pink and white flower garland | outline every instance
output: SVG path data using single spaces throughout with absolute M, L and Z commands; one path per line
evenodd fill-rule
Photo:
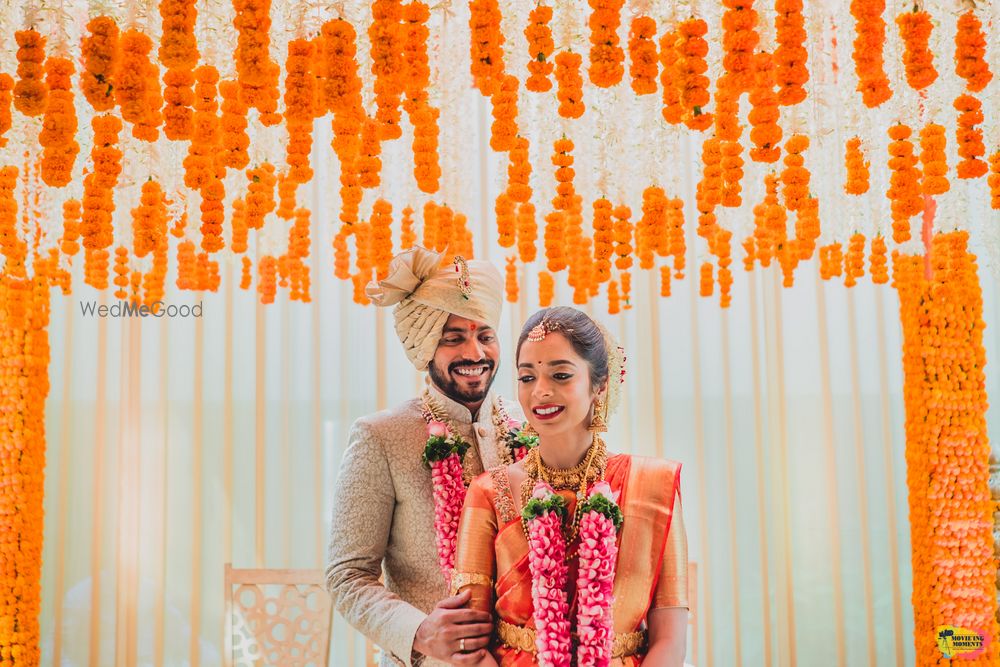
M 613 588 L 617 555 L 617 532 L 622 522 L 622 514 L 616 503 L 617 496 L 605 481 L 593 485 L 587 498 L 583 503 L 579 534 L 576 625 L 578 638 L 577 667 L 606 667 L 610 664 L 613 638 L 612 616 Z M 565 587 L 568 576 L 562 527 L 566 511 L 565 500 L 543 482 L 539 482 L 521 514 L 527 523 L 529 547 L 529 567 L 532 577 L 532 597 L 536 635 L 537 659 L 541 667 L 570 667 L 572 649 L 570 637 L 569 608 Z
M 540 667 L 569 667 L 571 663 L 571 644 L 567 594 L 565 589 L 568 577 L 568 568 L 565 562 L 565 545 L 562 533 L 562 525 L 566 510 L 565 500 L 542 481 L 535 486 L 532 498 L 522 511 L 527 521 L 529 548 L 529 568 L 532 574 L 532 599 L 536 632 L 537 659 Z
M 450 585 L 455 556 L 458 527 L 466 492 L 463 476 L 462 459 L 469 446 L 458 434 L 454 434 L 444 422 L 429 419 L 427 427 L 428 439 L 423 456 L 424 463 L 430 467 L 432 479 L 435 511 L 434 522 L 436 543 L 441 571 L 447 585 Z
M 613 596 L 612 592 L 618 550 L 616 538 L 617 530 L 615 519 L 594 506 L 595 496 L 601 496 L 617 509 L 615 503 L 618 494 L 613 494 L 607 482 L 601 481 L 593 486 L 588 501 L 589 509 L 585 509 L 580 523 L 579 566 L 577 585 L 577 632 L 579 639 L 577 651 L 577 667 L 607 667 L 610 663 L 613 638 L 612 609 Z

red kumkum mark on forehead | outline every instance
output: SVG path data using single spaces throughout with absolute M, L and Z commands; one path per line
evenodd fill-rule
M 474 332 L 477 330 L 478 326 L 476 323 L 470 323 L 469 325 L 469 329 L 470 331 Z

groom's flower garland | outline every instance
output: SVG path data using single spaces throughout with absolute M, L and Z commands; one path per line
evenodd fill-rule
M 579 535 L 576 627 L 578 639 L 576 666 L 581 667 L 608 667 L 611 659 L 613 636 L 611 611 L 613 599 L 612 593 L 617 555 L 617 532 L 624 519 L 609 484 L 603 480 L 591 486 L 586 500 L 582 501 Z M 537 656 L 540 667 L 570 667 L 572 649 L 569 619 L 569 607 L 565 586 L 569 575 L 562 526 L 567 514 L 566 501 L 545 482 L 540 481 L 535 485 L 532 497 L 524 506 L 522 513 L 528 536 Z
M 436 405 L 428 392 L 422 398 L 423 408 L 422 412 L 427 425 L 428 438 L 422 456 L 423 464 L 431 469 L 435 511 L 434 522 L 436 542 L 440 567 L 446 582 L 450 583 L 454 563 L 458 526 L 467 487 L 471 480 L 471 473 L 464 469 L 462 461 L 470 445 Z M 494 401 L 492 417 L 497 430 L 497 440 L 503 442 L 505 446 L 499 450 L 503 464 L 508 464 L 515 460 L 521 460 L 529 449 L 537 445 L 537 436 L 523 433 L 520 422 L 508 416 L 500 400 Z

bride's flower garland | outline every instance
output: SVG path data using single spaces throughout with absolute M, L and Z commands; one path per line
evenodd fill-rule
M 623 521 L 622 513 L 616 502 L 618 494 L 612 492 L 609 484 L 602 480 L 591 487 L 578 512 L 580 516 L 579 533 L 576 628 L 578 639 L 576 661 L 577 667 L 608 667 L 611 659 L 613 632 L 611 611 L 613 599 L 612 591 L 617 555 L 617 533 Z M 572 648 L 569 619 L 569 607 L 565 585 L 569 576 L 562 526 L 567 513 L 566 501 L 545 482 L 540 481 L 535 485 L 532 497 L 521 510 L 529 541 L 529 567 L 532 577 L 532 590 L 537 656 L 540 667 L 570 667 Z
M 471 480 L 471 473 L 465 470 L 462 463 L 465 453 L 471 446 L 433 404 L 433 399 L 426 392 L 423 398 L 423 415 L 426 422 L 428 438 L 422 456 L 423 464 L 431 469 L 435 511 L 434 516 L 435 538 L 440 567 L 446 583 L 450 583 L 454 563 L 458 526 L 467 488 Z M 523 432 L 521 422 L 508 416 L 500 401 L 495 401 L 492 415 L 497 431 L 497 439 L 506 445 L 499 450 L 503 464 L 521 460 L 528 450 L 536 446 L 538 441 L 537 436 Z

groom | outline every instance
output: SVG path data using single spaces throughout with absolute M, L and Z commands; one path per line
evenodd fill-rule
M 473 664 L 483 657 L 492 630 L 490 614 L 464 608 L 470 593 L 449 597 L 435 543 L 435 511 L 431 473 L 422 461 L 430 421 L 443 422 L 471 445 L 462 461 L 465 480 L 511 459 L 506 434 L 513 407 L 490 391 L 501 355 L 496 332 L 502 306 L 503 284 L 499 271 L 489 262 L 457 260 L 441 268 L 441 255 L 417 247 L 394 258 L 387 279 L 369 284 L 366 293 L 377 306 L 394 306 L 395 328 L 407 356 L 417 369 L 428 373 L 423 394 L 396 407 L 358 419 L 352 427 L 336 487 L 325 581 L 338 611 L 346 620 L 383 649 L 382 666 L 395 665 L 434 667 L 445 664 Z

